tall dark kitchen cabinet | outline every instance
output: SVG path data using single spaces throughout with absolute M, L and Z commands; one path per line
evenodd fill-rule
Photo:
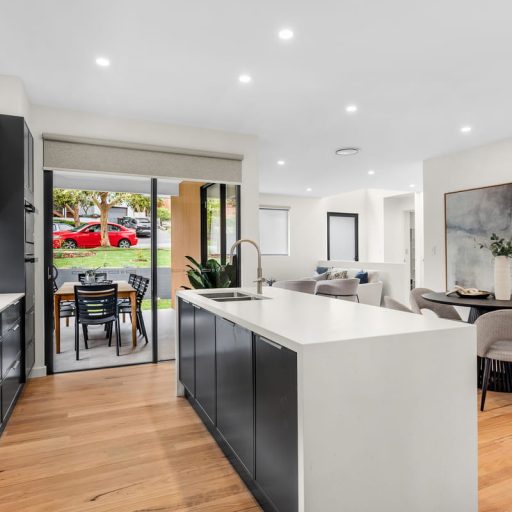
M 34 269 L 35 265 L 34 232 L 34 167 L 33 162 L 34 144 L 33 137 L 23 117 L 0 115 L 0 283 L 0 293 L 23 293 L 24 297 L 20 302 L 12 305 L 0 315 L 1 331 L 0 341 L 3 351 L 11 356 L 6 361 L 2 361 L 2 375 L 1 386 L 2 411 L 11 411 L 15 401 L 23 384 L 33 368 L 35 356 L 34 333 L 34 288 L 35 282 Z M 4 413 L 1 424 L 5 425 Z

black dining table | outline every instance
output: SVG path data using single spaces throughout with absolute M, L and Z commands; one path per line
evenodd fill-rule
M 492 295 L 487 298 L 477 298 L 461 297 L 457 295 L 447 295 L 441 292 L 431 292 L 421 295 L 425 300 L 438 303 L 461 307 L 467 307 L 471 308 L 469 314 L 468 323 L 473 323 L 482 315 L 489 312 L 504 309 L 512 309 L 512 300 L 496 300 Z M 512 393 L 512 364 L 507 362 L 497 361 L 493 361 L 489 383 L 488 390 Z M 481 387 L 483 380 L 484 358 L 477 357 L 478 381 L 478 386 Z
M 497 300 L 491 295 L 487 298 L 477 298 L 461 297 L 455 294 L 449 296 L 441 292 L 430 292 L 422 295 L 423 298 L 429 301 L 444 304 L 462 307 L 467 307 L 471 308 L 468 320 L 468 323 L 474 323 L 479 316 L 488 312 L 503 309 L 512 309 L 512 300 Z

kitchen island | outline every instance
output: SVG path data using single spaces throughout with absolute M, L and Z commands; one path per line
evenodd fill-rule
M 177 332 L 178 394 L 186 396 L 225 453 L 265 510 L 284 512 L 463 512 L 477 512 L 477 481 L 476 328 L 466 324 L 274 288 L 265 288 L 262 296 L 256 296 L 253 289 L 238 289 L 239 298 L 221 297 L 230 290 L 178 291 Z

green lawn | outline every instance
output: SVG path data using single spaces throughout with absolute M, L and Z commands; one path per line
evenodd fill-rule
M 170 299 L 159 299 L 158 301 L 158 305 L 157 309 L 170 309 L 172 306 L 172 300 Z M 143 311 L 150 310 L 151 308 L 151 299 L 144 299 L 142 302 L 142 309 Z
M 91 269 L 100 267 L 115 268 L 131 267 L 142 268 L 149 268 L 151 264 L 150 248 L 139 249 L 135 248 L 124 249 L 109 247 L 111 248 L 79 249 L 73 250 L 53 249 L 54 265 L 59 269 L 78 268 Z M 157 267 L 171 267 L 171 249 L 157 249 Z

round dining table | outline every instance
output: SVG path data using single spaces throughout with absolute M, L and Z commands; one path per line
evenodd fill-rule
M 462 307 L 467 307 L 471 308 L 469 314 L 468 323 L 474 323 L 479 316 L 488 312 L 503 309 L 512 309 L 512 300 L 497 300 L 491 295 L 487 298 L 477 298 L 461 297 L 455 294 L 451 295 L 446 295 L 446 293 L 438 292 L 430 292 L 422 295 L 423 298 L 429 301 L 444 304 Z
M 468 323 L 473 323 L 482 315 L 489 312 L 504 309 L 512 309 L 512 300 L 497 300 L 491 295 L 487 298 L 471 298 L 461 297 L 457 295 L 447 295 L 441 292 L 431 292 L 421 295 L 425 300 L 438 303 L 461 307 L 467 307 L 471 308 L 469 314 Z M 491 373 L 487 390 L 512 393 L 512 364 L 507 362 L 497 361 L 492 361 Z M 484 358 L 477 357 L 478 379 L 478 386 L 481 387 L 483 380 Z

